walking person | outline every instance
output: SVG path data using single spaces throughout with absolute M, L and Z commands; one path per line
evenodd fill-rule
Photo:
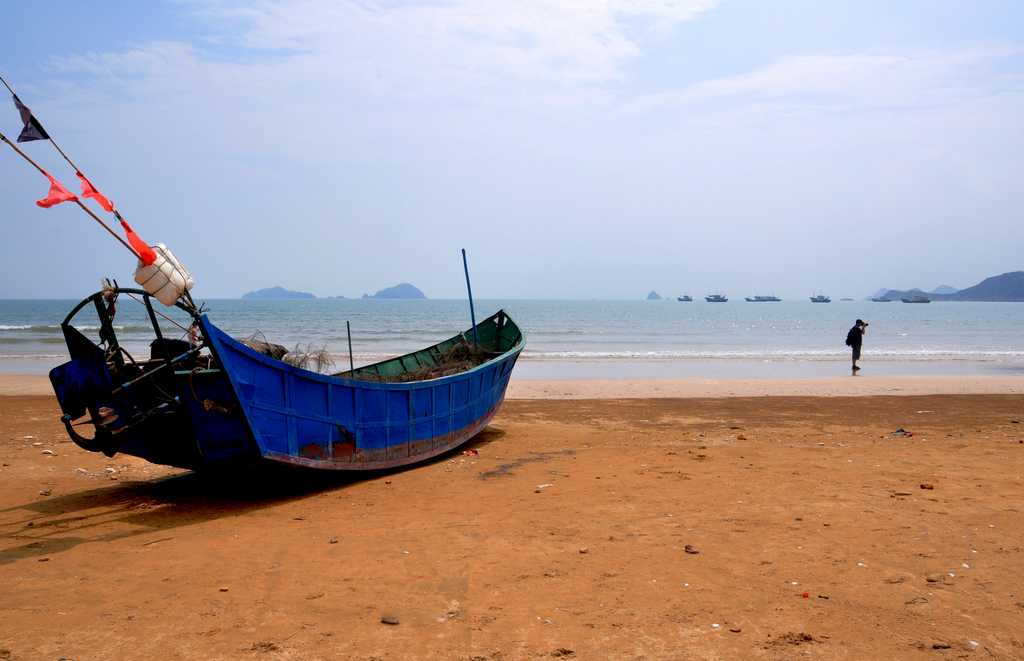
M 846 345 L 852 348 L 852 375 L 855 377 L 861 368 L 856 364 L 860 360 L 863 336 L 867 329 L 868 323 L 858 318 L 854 325 L 848 332 L 846 340 Z

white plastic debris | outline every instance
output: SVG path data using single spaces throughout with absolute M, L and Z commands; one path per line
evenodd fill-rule
M 194 284 L 192 276 L 163 243 L 152 247 L 157 256 L 153 264 L 147 266 L 139 262 L 134 275 L 135 282 L 166 306 L 172 306 L 184 293 L 192 288 Z

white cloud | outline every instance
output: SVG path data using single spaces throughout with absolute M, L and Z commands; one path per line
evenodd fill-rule
M 767 104 L 810 111 L 926 108 L 1009 92 L 1024 92 L 1024 79 L 1019 72 L 1000 73 L 997 64 L 1024 52 L 1021 46 L 1002 46 L 993 48 L 946 52 L 935 51 L 877 54 L 813 54 L 789 56 L 742 74 L 701 82 L 680 90 L 648 95 L 634 100 L 630 106 L 631 110 L 639 112 L 680 105 L 700 106 L 714 103 L 718 109 L 746 106 L 762 109 Z
M 640 53 L 640 46 L 629 36 L 627 22 L 631 20 L 659 29 L 692 19 L 715 6 L 717 0 L 470 0 L 452 2 L 386 3 L 342 3 L 307 0 L 303 2 L 266 2 L 242 7 L 218 4 L 205 8 L 209 16 L 241 20 L 247 26 L 239 41 L 252 48 L 305 50 L 313 47 L 357 56 L 365 45 L 371 47 L 376 60 L 381 53 L 381 44 L 400 53 L 408 49 L 425 58 L 420 64 L 442 64 L 455 69 L 485 71 L 496 74 L 546 78 L 560 76 L 583 80 L 602 80 L 616 75 L 619 64 Z

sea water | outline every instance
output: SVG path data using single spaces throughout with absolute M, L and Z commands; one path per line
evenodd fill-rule
M 850 358 L 845 333 L 858 317 L 870 322 L 864 345 L 863 365 L 880 373 L 949 374 L 1024 371 L 1024 304 L 935 302 L 928 304 L 878 303 L 862 301 L 813 304 L 808 301 L 704 303 L 621 301 L 476 300 L 478 319 L 504 308 L 527 334 L 527 346 L 516 372 L 522 377 L 704 377 L 816 376 L 842 373 Z M 348 367 L 345 321 L 351 322 L 354 360 L 357 366 L 427 346 L 469 327 L 469 307 L 464 300 L 371 300 L 319 299 L 311 300 L 206 300 L 211 321 L 239 339 L 256 334 L 281 345 L 327 347 L 339 370 Z M 68 359 L 59 324 L 77 301 L 0 300 L 0 373 L 41 373 Z M 115 328 L 121 342 L 133 355 L 146 356 L 153 333 L 143 306 L 123 295 L 118 300 Z M 76 326 L 95 337 L 98 323 L 94 309 L 87 305 L 75 319 Z M 160 319 L 166 337 L 183 337 L 185 332 L 169 320 Z M 185 314 L 154 303 L 156 309 L 187 327 Z

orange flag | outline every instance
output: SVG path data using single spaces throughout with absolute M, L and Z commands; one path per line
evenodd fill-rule
M 41 200 L 37 200 L 36 204 L 41 207 L 48 208 L 61 203 L 69 201 L 76 201 L 79 199 L 64 187 L 61 183 L 52 176 L 44 171 L 45 176 L 49 179 L 51 186 L 47 196 Z
M 121 224 L 126 234 L 128 242 L 136 252 L 144 265 L 152 265 L 156 260 L 157 256 L 153 249 L 140 238 L 126 221 L 120 219 Z
M 82 184 L 82 197 L 95 199 L 105 211 L 110 212 L 114 211 L 113 203 L 95 188 L 91 182 L 80 172 L 75 172 Z

